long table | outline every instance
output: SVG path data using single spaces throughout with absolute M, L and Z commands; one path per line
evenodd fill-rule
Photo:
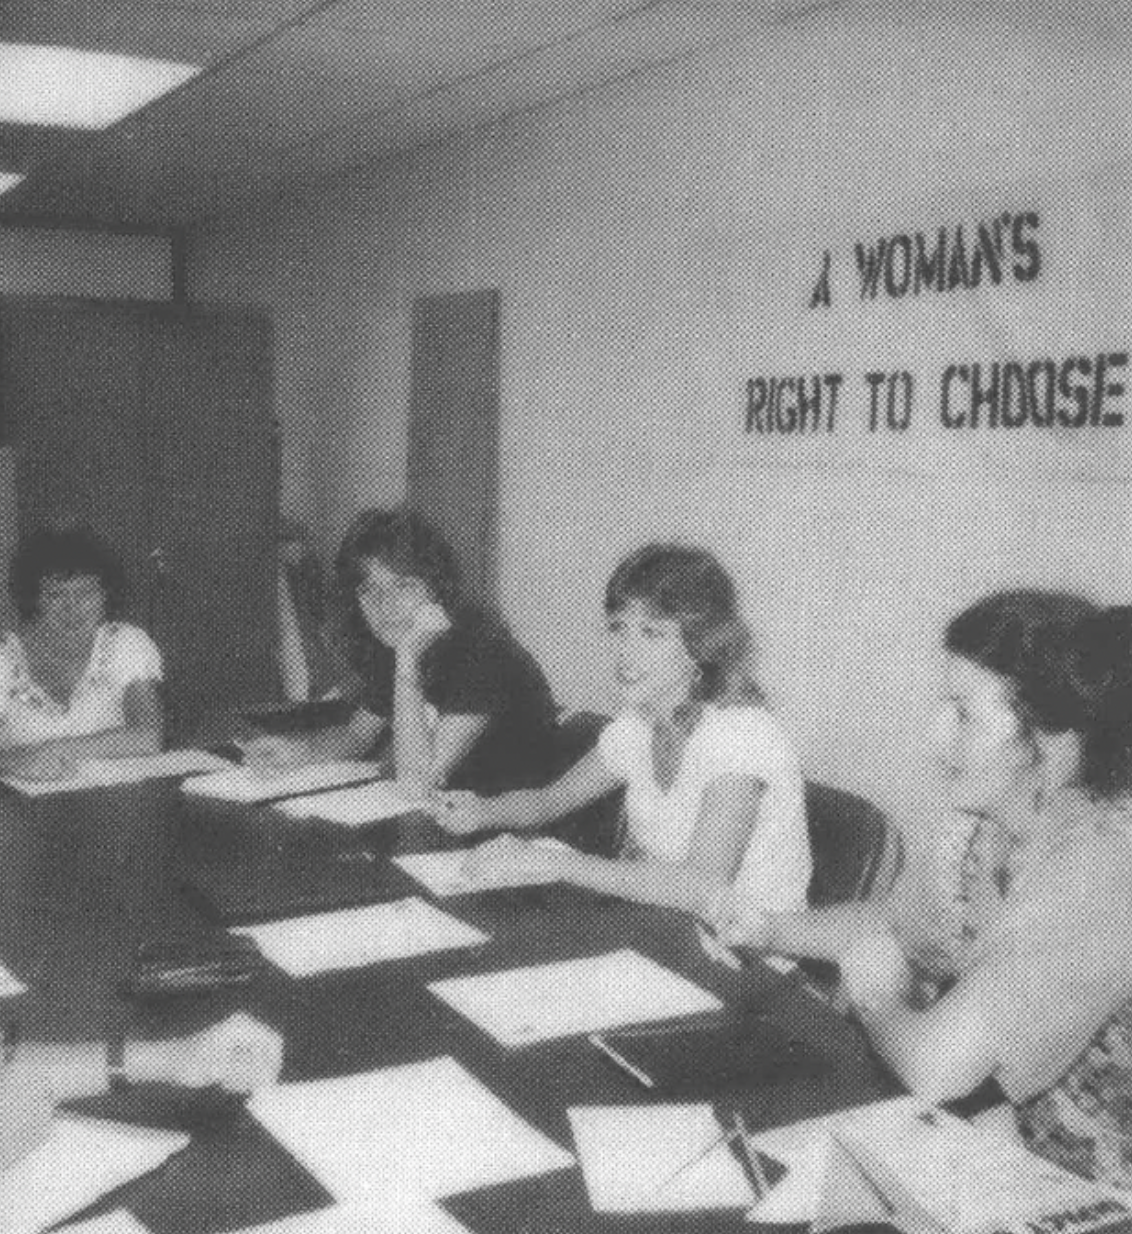
M 736 1014 L 756 1008 L 825 1055 L 830 1065 L 802 1082 L 763 1085 L 743 1096 L 752 1128 L 776 1125 L 878 1098 L 894 1091 L 852 1026 L 811 995 L 799 979 L 757 965 L 737 974 L 706 960 L 687 916 L 625 904 L 561 886 L 519 889 L 444 900 L 441 907 L 491 936 L 480 946 L 296 981 L 271 968 L 254 985 L 220 993 L 139 1003 L 120 990 L 136 946 L 147 941 L 212 938 L 230 922 L 427 894 L 388 858 L 452 843 L 419 816 L 356 831 L 289 818 L 268 807 L 238 807 L 185 797 L 173 782 L 163 781 L 31 800 L 0 794 L 0 958 L 31 987 L 20 1008 L 25 1035 L 91 1041 L 117 1024 L 146 1035 L 189 1031 L 240 1008 L 277 1027 L 286 1036 L 285 1080 L 330 1076 L 452 1055 L 524 1119 L 573 1152 L 566 1111 L 570 1106 L 655 1101 L 581 1037 L 506 1050 L 428 993 L 427 981 L 633 947 L 719 995 Z M 209 1105 L 167 1094 L 127 1093 L 83 1106 L 100 1112 L 187 1127 L 195 1134 L 190 1147 L 90 1212 L 125 1206 L 156 1234 L 210 1234 L 326 1205 L 332 1198 L 234 1101 Z M 613 1218 L 592 1213 L 579 1168 L 449 1198 L 443 1204 L 472 1230 L 493 1234 L 543 1231 L 752 1230 L 738 1215 Z

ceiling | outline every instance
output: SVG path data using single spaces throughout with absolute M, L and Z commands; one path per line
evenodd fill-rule
M 1 0 L 0 42 L 53 44 L 199 64 L 203 71 L 186 83 L 110 128 L 95 132 L 0 124 L 0 170 L 23 172 L 25 181 L 0 197 L 0 222 L 53 222 L 116 227 L 175 228 L 224 217 L 341 170 L 441 138 L 693 51 L 706 44 L 795 21 L 848 0 L 391 0 Z

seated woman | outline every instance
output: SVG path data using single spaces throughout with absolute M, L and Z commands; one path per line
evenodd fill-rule
M 19 619 L 18 629 L 0 637 L 0 772 L 27 778 L 58 778 L 72 773 L 81 759 L 155 753 L 162 745 L 163 723 L 159 686 L 162 676 L 162 655 L 142 629 L 117 620 L 124 601 L 124 576 L 120 564 L 100 540 L 85 530 L 41 530 L 20 541 L 10 566 L 10 585 Z
M 733 885 L 742 901 L 780 911 L 804 907 L 811 869 L 802 779 L 796 754 L 747 672 L 749 633 L 739 616 L 733 582 L 710 553 L 676 544 L 651 544 L 621 562 L 607 585 L 605 605 L 623 708 L 603 732 L 596 747 L 560 779 L 546 787 L 485 799 L 466 794 L 444 794 L 436 809 L 439 825 L 457 833 L 538 828 L 623 784 L 626 788 L 627 840 L 622 858 L 613 860 L 529 843 L 511 836 L 497 838 L 468 858 L 467 877 L 484 884 L 528 872 L 625 898 L 704 914 L 724 888 Z
M 1132 609 L 1099 612 L 1083 599 L 1058 593 L 1020 591 L 993 595 L 954 618 L 946 631 L 946 688 L 940 738 L 952 805 L 975 816 L 977 828 L 965 862 L 958 928 L 949 934 L 931 926 L 942 919 L 910 883 L 897 889 L 891 902 L 781 916 L 738 904 L 721 906 L 716 926 L 725 942 L 839 962 L 846 993 L 880 1055 L 910 1090 L 936 1102 L 959 1098 L 994 1078 L 1013 1105 L 1016 1124 L 1031 1148 L 1085 1175 L 1132 1188 Z
M 491 792 L 545 780 L 553 753 L 555 710 L 550 689 L 538 665 L 498 620 L 470 603 L 460 590 L 453 553 L 437 532 L 412 511 L 363 511 L 348 530 L 338 554 L 337 571 L 345 605 L 346 648 L 357 678 L 355 711 L 348 724 L 305 737 L 263 737 L 246 745 L 248 763 L 266 769 L 368 755 L 388 725 L 392 728 L 392 769 L 397 779 L 426 790 L 445 784 Z
M 121 1084 L 159 1083 L 197 1089 L 213 1087 L 242 1094 L 276 1082 L 283 1059 L 283 1040 L 277 1032 L 249 1015 L 238 1013 L 209 1028 L 185 1037 L 127 1042 L 115 1039 L 103 1044 L 19 1042 L 10 1034 L 0 1064 L 0 1174 L 47 1136 L 52 1108 L 62 1101 L 97 1095 Z

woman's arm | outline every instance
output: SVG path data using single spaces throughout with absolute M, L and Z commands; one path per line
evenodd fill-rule
M 152 680 L 136 680 L 126 686 L 123 698 L 123 725 L 93 733 L 53 739 L 0 752 L 0 769 L 12 775 L 47 779 L 58 778 L 73 774 L 79 763 L 90 759 L 124 757 L 158 753 L 163 746 L 164 724 L 159 682 Z
M 442 828 L 455 834 L 469 835 L 488 830 L 532 830 L 542 827 L 603 796 L 620 786 L 621 781 L 605 764 L 595 748 L 585 755 L 557 780 L 543 787 L 514 791 L 487 798 L 468 792 L 438 793 L 435 805 L 437 822 Z
M 306 765 L 354 759 L 367 755 L 388 724 L 388 720 L 359 707 L 346 724 L 333 726 L 305 736 L 263 736 L 241 743 L 245 765 L 266 774 Z
M 712 782 L 705 791 L 686 861 L 669 863 L 653 859 L 606 859 L 566 849 L 539 848 L 513 840 L 493 842 L 469 858 L 468 879 L 487 883 L 516 874 L 545 874 L 595 891 L 639 902 L 677 908 L 704 916 L 721 891 L 734 880 L 756 825 L 764 789 L 762 782 L 753 776 L 727 775 Z M 534 799 L 534 808 L 529 808 L 528 819 L 542 821 L 537 807 L 546 801 L 546 794 L 560 788 L 562 782 L 547 789 L 507 797 Z

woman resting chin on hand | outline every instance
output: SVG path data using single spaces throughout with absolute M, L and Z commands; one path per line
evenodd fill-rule
M 801 773 L 794 750 L 747 673 L 749 634 L 739 614 L 732 580 L 710 553 L 677 544 L 651 544 L 621 562 L 608 583 L 605 606 L 621 707 L 593 750 L 557 781 L 547 786 L 485 798 L 463 793 L 440 794 L 436 806 L 437 823 L 454 834 L 471 835 L 485 830 L 530 831 L 624 785 L 628 832 L 623 856 L 613 861 L 556 846 L 535 845 L 510 835 L 468 856 L 467 877 L 484 885 L 528 878 L 555 879 L 601 893 L 705 915 L 723 888 L 732 886 L 744 902 L 783 909 L 804 906 L 811 869 Z

